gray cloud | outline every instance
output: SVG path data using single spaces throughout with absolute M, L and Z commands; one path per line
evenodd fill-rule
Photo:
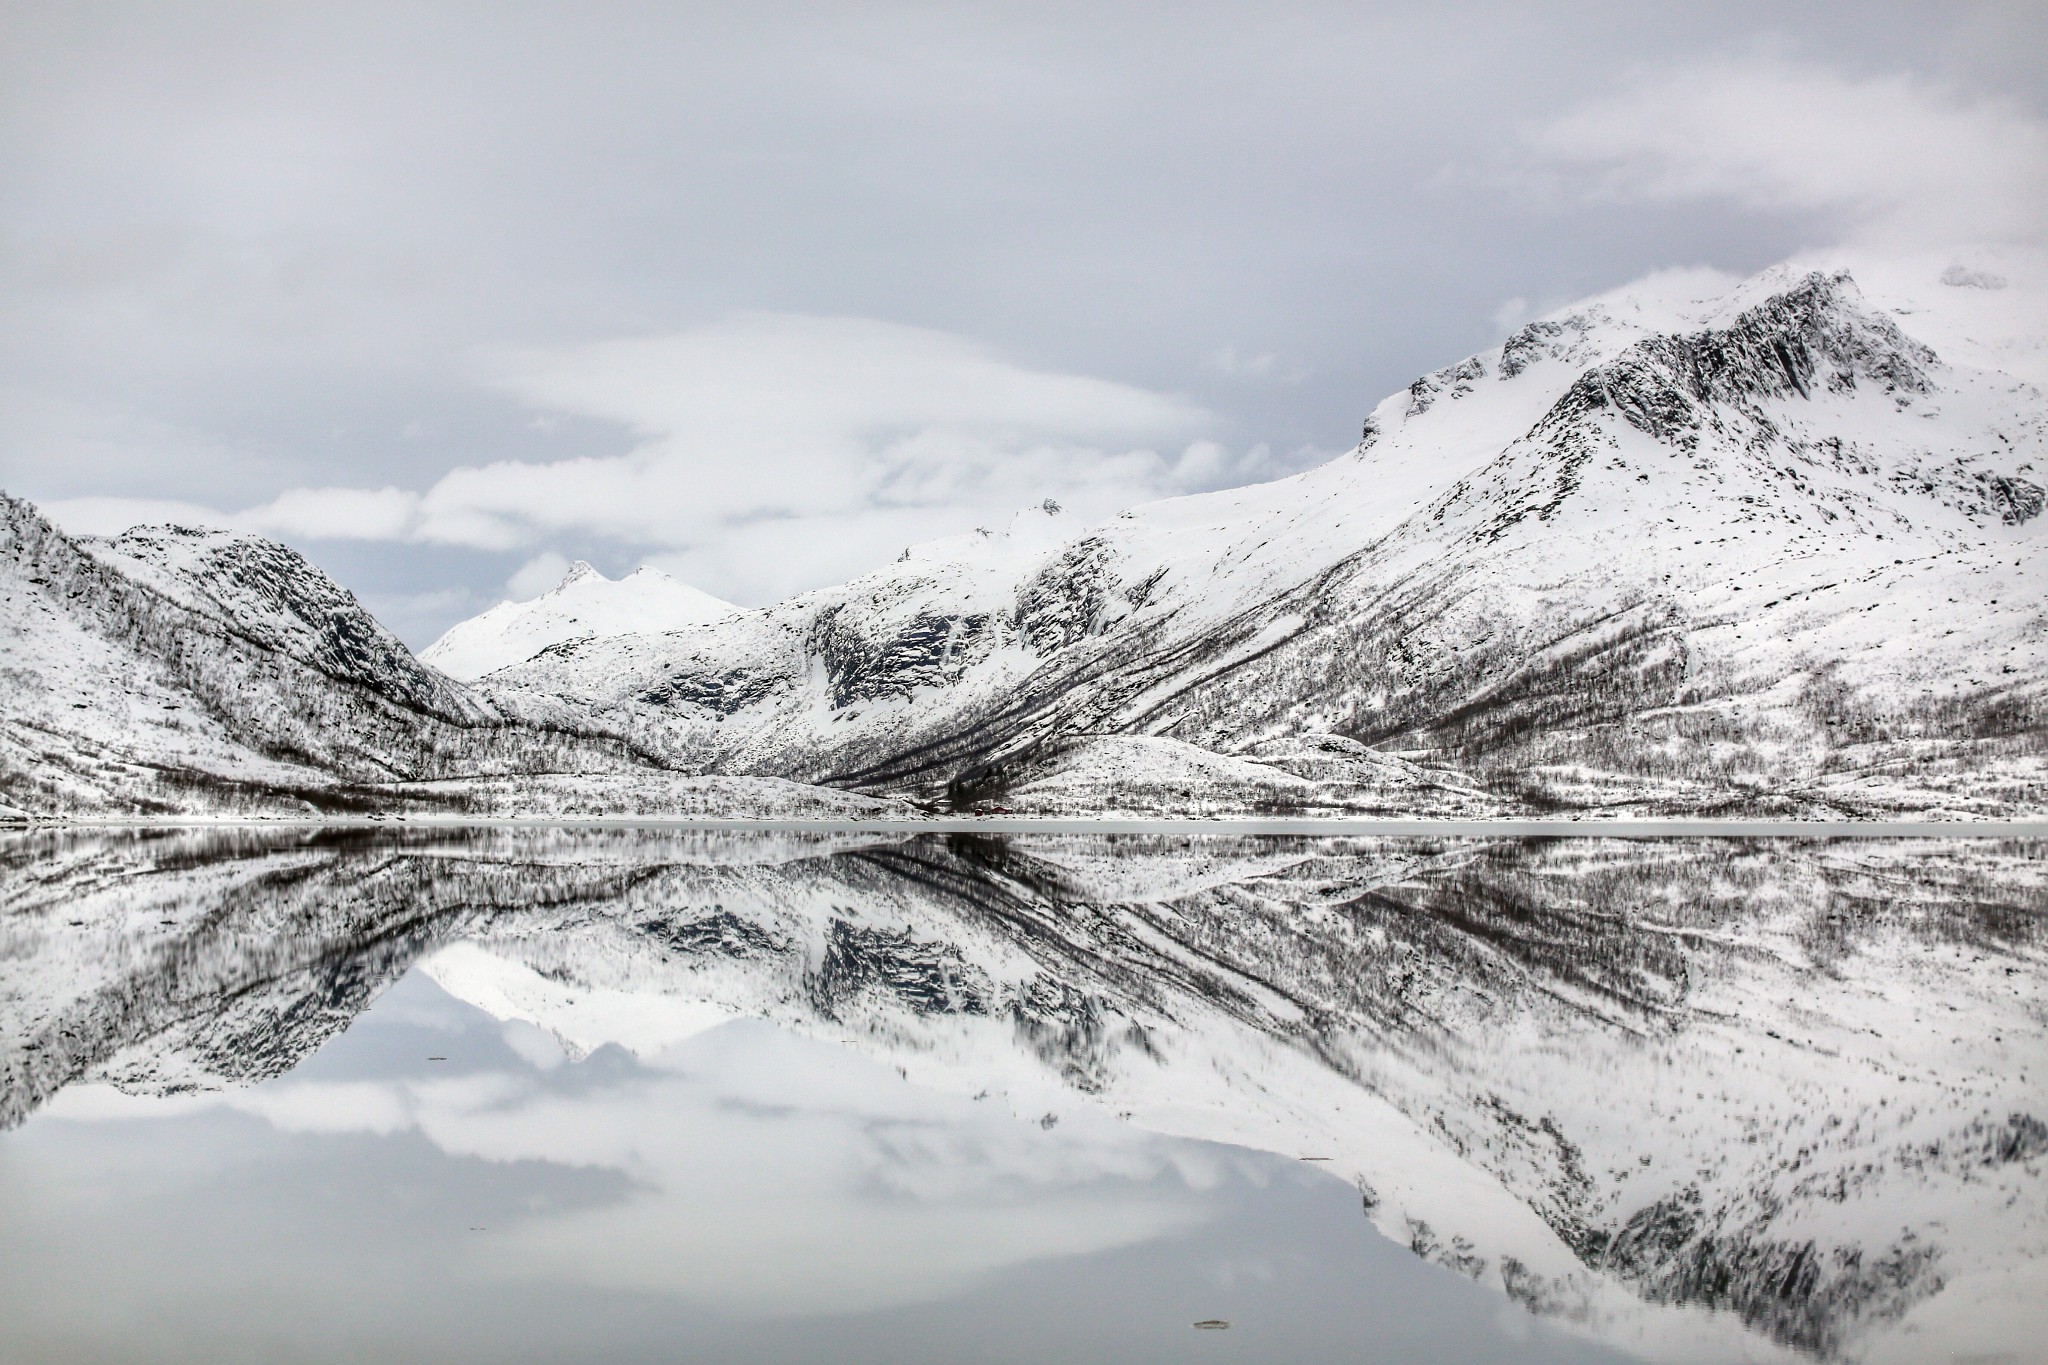
M 1598 200 L 1694 201 L 1716 198 L 1755 210 L 1822 213 L 1833 217 L 1845 239 L 1891 247 L 1946 246 L 1983 240 L 2039 241 L 2048 231 L 2048 124 L 2009 100 L 1963 91 L 1903 73 L 1856 78 L 1825 67 L 1770 57 L 1743 62 L 1719 59 L 1638 75 L 1617 89 L 1532 130 L 1528 141 L 1540 159 L 1581 173 L 1577 194 Z
M 1917 217 L 1930 197 L 1965 203 L 2036 154 L 2048 21 L 2035 4 L 1872 5 L 1850 26 L 1833 6 L 1122 6 L 390 6 L 9 5 L 0 68 L 0 483 L 92 522 L 141 500 L 207 509 L 300 543 L 417 642 L 494 597 L 519 566 L 544 553 L 588 558 L 615 573 L 649 557 L 746 601 L 845 574 L 909 539 L 952 532 L 1049 493 L 1080 508 L 1275 472 L 1348 445 L 1364 409 L 1414 374 L 1494 340 L 1503 320 L 1673 264 L 1747 270 L 1848 234 L 1942 229 Z M 813 411 L 800 432 L 776 420 L 793 393 L 810 402 L 832 326 L 922 341 L 917 365 L 981 367 L 972 404 L 926 407 L 903 353 L 868 407 Z M 603 392 L 596 372 L 613 363 L 640 375 L 631 392 Z M 1984 222 L 2023 220 L 2030 200 L 1995 196 Z M 780 363 L 744 319 L 782 318 Z

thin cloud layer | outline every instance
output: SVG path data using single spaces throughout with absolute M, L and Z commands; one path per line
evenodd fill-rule
M 1944 85 L 1904 74 L 1856 78 L 1825 67 L 1776 59 L 1740 63 L 1722 60 L 1642 73 L 1616 90 L 1536 128 L 1527 139 L 1536 156 L 1569 174 L 1571 191 L 1613 200 L 1664 201 L 1723 199 L 1752 210 L 1825 215 L 1848 241 L 1895 247 L 1944 246 L 1979 240 L 2039 240 L 2048 225 L 2048 125 L 2008 102 L 1962 94 Z
M 581 528 L 642 544 L 677 547 L 746 520 L 846 515 L 859 508 L 993 510 L 1060 493 L 1086 498 L 1091 486 L 1107 484 L 1118 490 L 1171 487 L 1172 463 L 1153 452 L 1157 445 L 1184 444 L 1215 420 L 1196 405 L 1132 386 L 1017 365 L 959 336 L 869 319 L 749 313 L 679 334 L 492 355 L 495 384 L 538 410 L 618 422 L 640 439 L 628 456 L 553 464 L 502 464 L 450 472 L 424 498 L 422 535 L 462 543 Z
M 758 602 L 867 569 L 908 542 L 957 531 L 1053 496 L 1086 521 L 1151 498 L 1255 478 L 1276 468 L 1263 446 L 1236 457 L 1202 435 L 1217 419 L 1193 402 L 1126 384 L 1023 366 L 957 335 L 874 320 L 751 312 L 669 336 L 490 352 L 478 362 L 484 379 L 542 416 L 592 418 L 623 428 L 632 448 L 615 456 L 457 466 L 423 489 L 296 488 L 258 506 L 212 514 L 200 506 L 97 499 L 56 504 L 54 511 L 76 529 L 108 530 L 125 515 L 168 513 L 294 538 L 414 542 L 499 551 L 595 542 L 622 544 L 684 573 L 711 591 Z M 536 576 L 521 571 L 515 589 L 530 594 Z
M 423 488 L 299 488 L 226 517 L 238 526 L 292 538 L 411 542 L 528 555 L 509 592 L 526 596 L 565 548 L 614 543 L 731 599 L 760 602 L 865 570 L 909 544 L 1055 496 L 1089 521 L 1139 501 L 1286 472 L 1263 446 L 1235 456 L 1209 438 L 1220 420 L 1194 401 L 1115 381 L 1025 366 L 957 334 L 858 317 L 741 311 L 713 324 L 665 335 L 484 352 L 477 377 L 530 409 L 544 427 L 565 416 L 607 423 L 625 432 L 622 453 L 551 461 L 513 460 L 455 466 Z M 1739 63 L 1724 59 L 1642 73 L 1527 133 L 1523 155 L 1576 199 L 1649 202 L 1725 199 L 1751 211 L 1823 215 L 1844 238 L 1892 246 L 2037 236 L 2048 217 L 2048 126 L 2016 109 L 1903 75 L 1856 79 L 1827 68 L 1773 58 Z M 1237 378 L 1269 378 L 1277 361 L 1222 347 L 1205 368 Z M 98 525 L 119 507 L 104 498 L 59 509 Z M 1531 307 L 1515 298 L 1494 315 L 1495 330 L 1523 321 Z

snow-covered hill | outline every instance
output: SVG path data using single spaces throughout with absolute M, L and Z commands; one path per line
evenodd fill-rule
M 2043 280 L 1926 262 L 1872 268 L 1883 287 L 1867 295 L 1847 269 L 1781 267 L 1744 282 L 1700 271 L 1669 274 L 1556 313 L 1380 402 L 1352 453 L 1291 479 L 1141 506 L 1100 527 L 1074 526 L 1050 503 L 997 530 L 931 543 L 854 582 L 676 629 L 631 631 L 641 612 L 713 610 L 686 589 L 576 575 L 553 593 L 459 626 L 431 652 L 464 674 L 519 656 L 468 687 L 421 667 L 297 556 L 261 541 L 152 531 L 69 552 L 124 585 L 115 597 L 231 623 L 236 647 L 278 652 L 372 698 L 371 757 L 340 706 L 317 744 L 279 677 L 216 679 L 172 630 L 138 647 L 168 691 L 145 702 L 59 700 L 130 666 L 77 662 L 105 646 L 96 594 L 54 590 L 13 550 L 11 665 L 24 670 L 6 705 L 6 804 L 43 809 L 91 759 L 71 752 L 79 725 L 145 765 L 304 786 L 307 772 L 437 783 L 493 777 L 492 809 L 519 805 L 517 774 L 625 769 L 733 780 L 784 779 L 961 809 L 1074 812 L 1485 814 L 1542 811 L 1992 815 L 2048 810 L 2047 399 L 2028 377 L 2048 353 Z M 161 721 L 202 694 L 212 737 L 201 745 Z M 606 810 L 647 799 L 638 780 L 613 787 Z
M 416 659 L 345 591 L 294 551 L 260 537 L 174 527 L 141 528 L 110 540 L 66 537 L 27 504 L 0 494 L 0 807 L 43 816 L 394 811 L 490 814 L 632 813 L 850 816 L 890 809 L 884 802 L 772 779 L 703 777 L 678 771 L 630 742 L 571 724 L 539 725 L 518 720 Z
M 453 678 L 471 681 L 566 641 L 671 631 L 725 619 L 741 610 L 650 567 L 642 567 L 620 580 L 607 579 L 588 563 L 577 560 L 557 586 L 531 601 L 502 603 L 451 628 L 419 655 L 421 660 Z
M 282 1075 L 415 964 L 482 1009 L 552 1030 L 575 1056 L 610 1042 L 648 1055 L 725 1018 L 754 1017 L 874 1055 L 922 1085 L 991 1098 L 1026 1118 L 1090 1107 L 1157 1131 L 1327 1159 L 1387 1236 L 1524 1304 L 1657 1358 L 1775 1359 L 1774 1344 L 1829 1358 L 1920 1360 L 2031 1349 L 2027 1313 L 2048 1273 L 2048 1124 L 2039 1089 L 2048 893 L 2035 849 L 2000 841 L 1604 841 L 749 837 L 506 829 L 465 835 L 388 832 L 345 841 L 263 831 L 163 836 L 51 833 L 0 840 L 0 1122 L 14 1123 L 80 1081 L 163 1094 Z

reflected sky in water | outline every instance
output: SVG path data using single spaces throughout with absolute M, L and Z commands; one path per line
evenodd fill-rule
M 1315 1164 L 1231 1146 L 1158 1136 L 1080 1103 L 1025 1119 L 1001 1103 L 921 1089 L 883 1063 L 755 1021 L 726 1022 L 641 1060 L 612 1044 L 575 1059 L 535 1024 L 494 1019 L 413 972 L 292 1074 L 245 1089 L 131 1098 L 104 1084 L 70 1088 L 0 1146 L 0 1356 L 10 1360 L 1131 1360 L 1616 1360 L 1376 1234 L 1354 1189 Z M 1211 1317 L 1230 1320 L 1228 1332 L 1192 1328 Z
M 502 827 L 498 830 L 35 832 L 0 839 L 0 1360 L 1687 1360 L 2026 1361 L 2048 1331 L 2048 869 L 2035 842 L 2006 839 L 1580 839 L 723 833 Z

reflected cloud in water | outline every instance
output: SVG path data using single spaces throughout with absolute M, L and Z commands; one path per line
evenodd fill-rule
M 583 1322 L 603 1303 L 609 1349 L 629 1354 L 680 1332 L 737 1358 L 815 1358 L 829 1337 L 844 1357 L 885 1359 L 907 1339 L 1011 1359 L 1180 1357 L 1189 1323 L 1241 1301 L 1233 1350 L 1286 1342 L 1287 1359 L 1354 1358 L 1363 1339 L 1395 1359 L 1586 1357 L 1592 1338 L 1658 1359 L 2004 1350 L 2039 1327 L 2043 1199 L 2042 866 L 2033 845 L 1984 841 L 1566 841 L 734 836 L 504 830 L 307 836 L 278 831 L 18 836 L 4 850 L 4 1115 L 22 1128 L 0 1140 L 9 1239 L 3 1292 L 53 1348 L 98 1283 L 132 1311 L 172 1291 L 220 1310 L 188 1322 L 192 1346 L 224 1347 L 220 1297 L 239 1275 L 295 1302 L 369 1300 L 439 1359 L 551 1340 L 541 1306 Z M 494 1308 L 505 1332 L 433 1327 L 418 1286 Z M 261 1231 L 207 1226 L 232 1207 Z M 136 1221 L 186 1222 L 153 1243 Z
M 913 1087 L 886 1065 L 756 1024 L 739 1022 L 635 1063 L 616 1058 L 587 1076 L 532 1065 L 535 1041 L 508 1025 L 529 1065 L 383 1079 L 288 1079 L 249 1090 L 154 1098 L 86 1086 L 57 1097 L 47 1115 L 70 1121 L 143 1120 L 217 1109 L 257 1118 L 284 1135 L 417 1134 L 447 1157 L 505 1165 L 532 1163 L 611 1176 L 616 1196 L 593 1204 L 495 1215 L 490 1237 L 465 1246 L 470 1272 L 673 1294 L 738 1314 L 844 1313 L 952 1295 L 991 1271 L 1039 1259 L 1087 1254 L 1185 1230 L 1206 1214 L 1198 1195 L 1222 1183 L 1228 1152 L 1144 1133 L 1086 1110 L 1070 1116 L 1057 1138 L 1001 1108 Z

